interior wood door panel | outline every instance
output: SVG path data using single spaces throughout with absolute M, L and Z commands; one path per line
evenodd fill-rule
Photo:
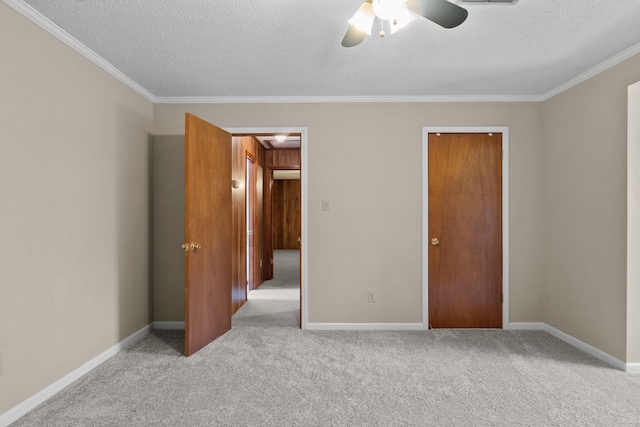
M 428 288 L 429 324 L 435 328 L 502 328 L 502 134 L 442 134 L 429 134 L 428 141 L 429 186 L 428 193 L 428 236 L 429 240 L 428 263 Z
M 185 143 L 186 148 L 185 157 L 186 180 L 185 203 L 185 241 L 187 245 L 185 252 L 185 356 L 190 356 L 231 329 L 232 253 L 230 249 L 232 241 L 231 161 L 231 135 L 205 121 L 190 114 L 186 114 L 185 123 L 186 132 Z

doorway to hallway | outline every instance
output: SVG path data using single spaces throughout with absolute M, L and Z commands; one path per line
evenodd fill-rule
M 232 316 L 232 327 L 270 327 L 299 328 L 300 317 L 299 302 L 300 252 L 296 250 L 274 250 L 274 278 L 262 283 L 260 287 L 249 292 L 247 302 Z
M 227 128 L 226 131 L 232 134 L 234 158 L 234 218 L 238 225 L 235 238 L 234 259 L 234 283 L 233 314 L 249 299 L 249 295 L 253 290 L 261 288 L 263 283 L 272 279 L 277 259 L 274 255 L 274 249 L 295 249 L 298 254 L 298 323 L 301 328 L 306 327 L 306 296 L 305 287 L 306 279 L 305 268 L 306 256 L 304 232 L 306 225 L 306 185 L 305 176 L 306 152 L 305 148 L 306 128 Z M 274 182 L 281 182 L 279 177 L 273 176 L 283 172 L 294 172 L 298 174 L 296 178 L 286 177 L 297 181 L 297 190 L 295 198 L 286 200 L 287 206 L 295 206 L 298 220 L 291 222 L 288 217 L 284 222 L 291 235 L 287 239 L 295 241 L 295 245 L 283 248 L 274 244 L 274 232 L 278 238 L 282 229 L 274 230 L 273 219 L 274 210 L 278 209 L 276 216 L 282 212 L 281 206 L 273 206 L 273 194 Z M 249 162 L 249 154 L 253 155 L 255 161 Z M 254 193 L 255 197 L 250 196 L 250 192 Z

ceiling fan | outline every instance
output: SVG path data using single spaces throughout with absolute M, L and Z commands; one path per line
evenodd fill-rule
M 352 18 L 348 21 L 350 25 L 342 41 L 342 47 L 352 47 L 362 43 L 366 36 L 371 34 L 371 30 L 376 18 L 380 19 L 381 25 L 380 36 L 384 36 L 384 22 L 388 20 L 391 34 L 402 28 L 415 19 L 415 15 L 421 16 L 445 28 L 453 28 L 463 23 L 466 19 L 468 14 L 467 10 L 446 0 L 365 0 Z

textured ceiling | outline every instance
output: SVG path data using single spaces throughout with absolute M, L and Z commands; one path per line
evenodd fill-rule
M 287 135 L 284 140 L 285 141 L 279 142 L 275 137 L 275 135 L 269 135 L 267 136 L 264 135 L 255 137 L 266 149 L 280 149 L 299 148 L 301 139 L 300 135 Z
M 420 17 L 398 33 L 382 38 L 373 35 L 354 48 L 343 48 L 340 43 L 348 25 L 347 21 L 359 7 L 361 0 L 179 0 L 26 0 L 28 4 L 156 97 L 262 97 L 505 96 L 541 96 L 640 42 L 640 0 L 520 0 L 514 5 L 462 5 L 470 12 L 467 21 L 455 29 L 444 29 Z

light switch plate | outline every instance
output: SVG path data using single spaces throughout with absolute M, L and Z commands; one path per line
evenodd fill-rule
M 322 199 L 322 211 L 330 211 L 330 205 L 329 200 L 325 199 Z
M 376 290 L 374 289 L 368 289 L 367 292 L 367 302 L 370 303 L 376 303 Z

